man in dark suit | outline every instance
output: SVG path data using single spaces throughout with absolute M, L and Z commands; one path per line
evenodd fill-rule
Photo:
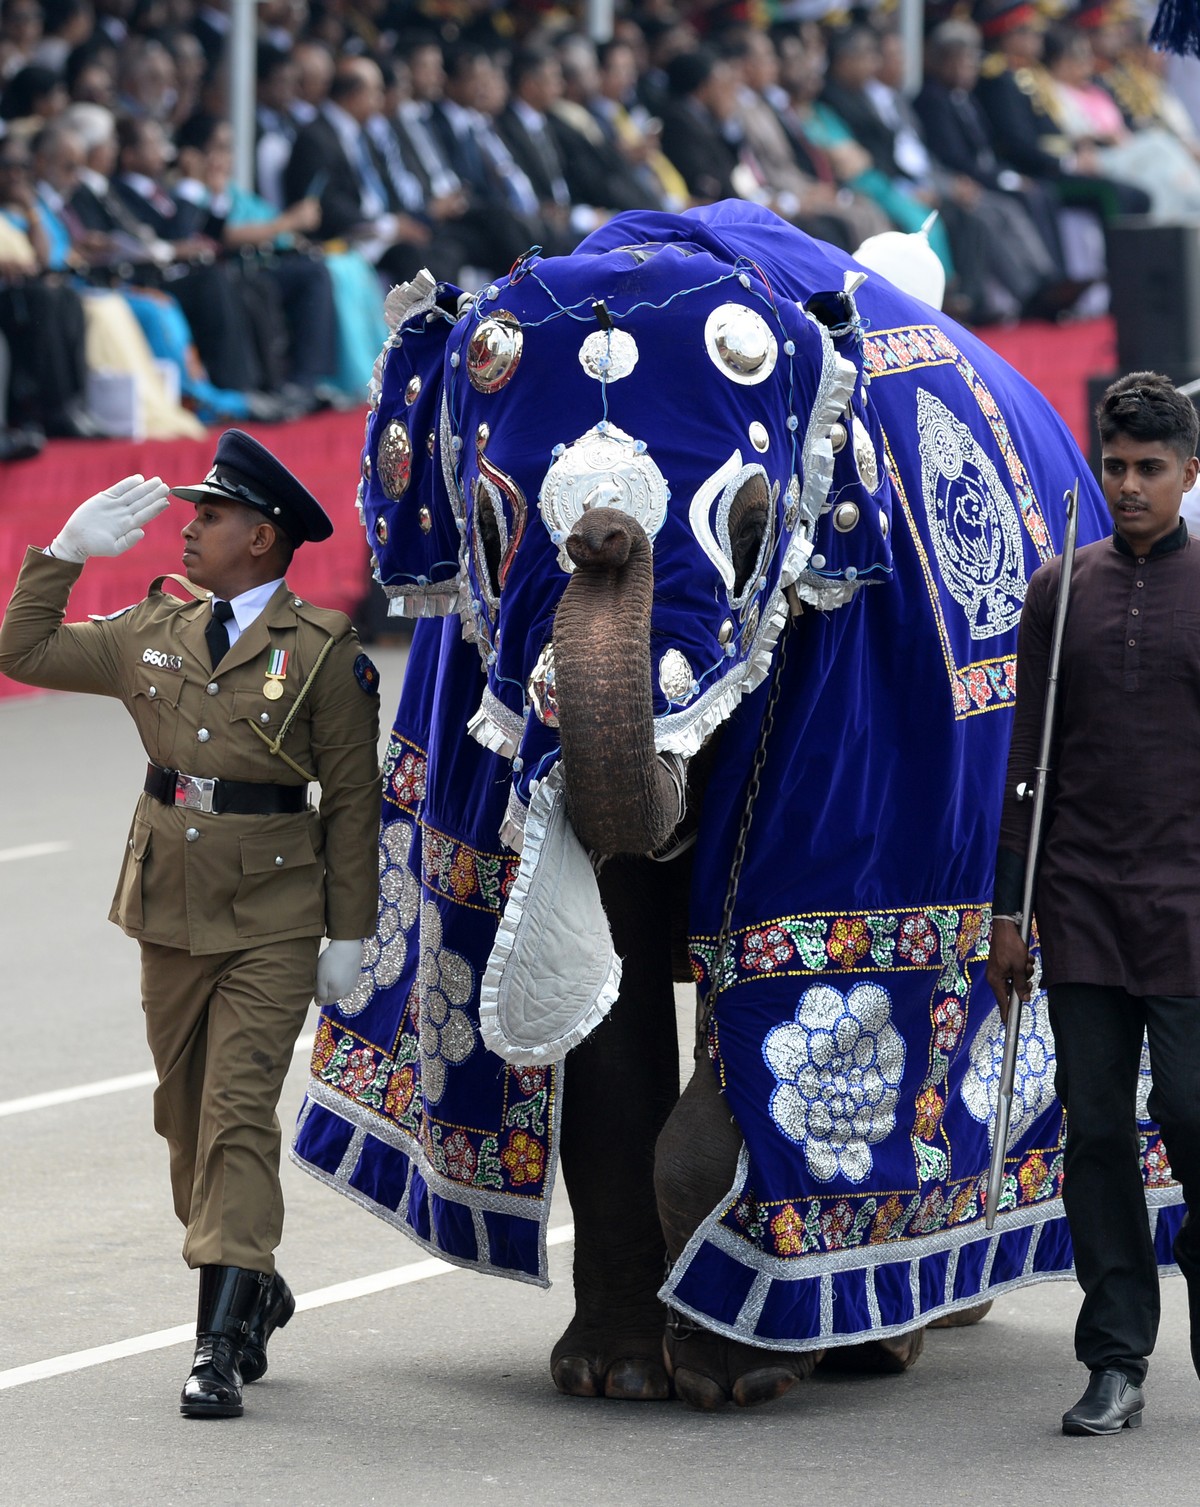
M 701 47 L 672 57 L 666 68 L 668 92 L 661 106 L 663 152 L 683 177 L 694 202 L 710 202 L 738 195 L 732 178 L 739 162 L 739 154 L 724 132 L 736 111 L 737 82 L 731 66 L 706 47 Z
M 551 112 L 563 94 L 562 69 L 556 56 L 546 48 L 525 48 L 514 56 L 510 72 L 511 99 L 497 121 L 497 129 L 514 162 L 532 185 L 544 226 L 554 240 L 543 248 L 552 253 L 566 253 L 606 217 L 588 203 L 573 203 L 562 154 L 552 123 Z
M 594 204 L 610 211 L 666 207 L 661 190 L 640 177 L 617 145 L 608 116 L 593 107 L 600 96 L 600 72 L 595 45 L 584 34 L 571 34 L 558 45 L 564 90 L 561 99 L 552 107 L 551 122 L 562 160 L 564 173 L 573 201 Z
M 310 196 L 320 200 L 322 215 L 316 236 L 322 240 L 342 239 L 356 243 L 385 276 L 397 282 L 409 281 L 426 264 L 438 278 L 454 279 L 461 260 L 461 250 L 453 240 L 436 233 L 426 221 L 406 208 L 385 156 L 369 130 L 368 123 L 382 114 L 384 103 L 383 77 L 377 64 L 368 58 L 344 58 L 337 67 L 328 99 L 298 135 L 284 175 L 284 197 L 289 204 Z
M 1049 184 L 1061 204 L 1089 209 L 1106 221 L 1117 215 L 1148 213 L 1152 201 L 1142 189 L 1102 177 L 1094 147 L 1084 145 L 1073 151 L 1049 108 L 1049 79 L 1041 65 L 1044 23 L 1030 0 L 982 0 L 977 20 L 990 51 L 984 61 L 976 91 L 979 104 L 990 123 L 998 155 L 1005 164 L 1028 177 Z

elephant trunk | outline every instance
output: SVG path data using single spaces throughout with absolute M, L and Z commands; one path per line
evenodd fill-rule
M 654 750 L 650 647 L 653 568 L 650 542 L 637 520 L 614 508 L 586 510 L 565 543 L 576 568 L 557 609 L 554 624 L 555 685 L 568 807 L 572 824 L 583 845 L 601 854 L 643 854 L 663 845 L 679 818 L 676 784 Z

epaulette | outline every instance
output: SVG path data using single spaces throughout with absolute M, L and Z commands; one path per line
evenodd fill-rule
M 333 638 L 341 638 L 348 632 L 352 625 L 348 616 L 340 611 L 318 607 L 294 595 L 290 598 L 290 604 L 298 617 L 323 631 Z
M 989 79 L 993 79 L 1008 71 L 1007 62 L 1003 55 L 999 53 L 989 53 L 983 60 L 980 66 L 980 77 Z

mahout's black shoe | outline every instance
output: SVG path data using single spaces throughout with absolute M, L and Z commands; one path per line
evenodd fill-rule
M 1092 1372 L 1088 1385 L 1082 1397 L 1062 1418 L 1062 1432 L 1067 1435 L 1107 1435 L 1141 1426 L 1144 1406 L 1144 1393 L 1142 1387 L 1134 1383 L 1121 1371 L 1114 1369 L 1101 1369 Z
M 260 1299 L 272 1280 L 268 1274 L 234 1267 L 208 1266 L 201 1267 L 197 1327 L 197 1341 L 192 1369 L 180 1396 L 180 1413 L 186 1417 L 239 1417 L 243 1412 L 240 1354 Z
M 270 1285 L 264 1288 L 251 1320 L 249 1331 L 242 1349 L 240 1366 L 243 1382 L 248 1383 L 258 1382 L 268 1369 L 267 1344 L 274 1331 L 287 1325 L 296 1308 L 295 1297 L 283 1277 L 277 1271 L 270 1280 Z

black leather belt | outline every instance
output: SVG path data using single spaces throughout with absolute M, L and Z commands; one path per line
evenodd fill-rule
M 149 763 L 144 788 L 151 796 L 166 805 L 214 813 L 249 814 L 274 814 L 297 813 L 306 809 L 308 803 L 307 786 L 235 781 L 194 777 Z

